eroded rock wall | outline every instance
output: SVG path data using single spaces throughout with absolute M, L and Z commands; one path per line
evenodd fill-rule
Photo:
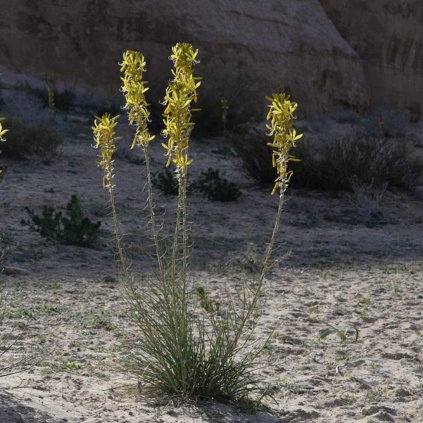
M 340 33 L 349 43 L 362 59 L 366 78 L 369 88 L 371 105 L 409 110 L 416 120 L 422 114 L 423 94 L 423 0 L 321 0 L 322 5 Z
M 0 63 L 15 71 L 44 77 L 49 75 L 72 84 L 82 84 L 107 94 L 113 92 L 119 84 L 118 62 L 124 49 L 139 49 L 147 56 L 149 70 L 147 78 L 150 82 L 152 98 L 162 98 L 165 84 L 170 75 L 169 53 L 171 45 L 178 41 L 188 41 L 199 47 L 201 52 L 198 74 L 205 76 L 201 94 L 217 97 L 224 96 L 262 108 L 265 96 L 278 89 L 288 90 L 301 104 L 301 110 L 309 114 L 323 113 L 332 109 L 347 108 L 362 109 L 368 102 L 368 93 L 361 62 L 359 56 L 339 34 L 318 0 L 131 0 L 0 0 Z

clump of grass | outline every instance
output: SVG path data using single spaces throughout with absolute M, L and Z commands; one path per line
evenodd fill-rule
M 61 211 L 57 212 L 54 207 L 44 206 L 41 216 L 37 214 L 31 209 L 25 208 L 30 217 L 30 221 L 23 221 L 24 224 L 29 224 L 31 228 L 40 233 L 40 235 L 48 240 L 73 245 L 77 245 L 85 247 L 91 247 L 95 245 L 99 235 L 100 222 L 93 223 L 89 218 L 84 217 L 80 202 L 76 195 L 72 195 L 70 200 L 66 207 L 67 217 L 63 216 Z
M 153 139 L 148 129 L 149 114 L 145 94 L 148 88 L 143 76 L 146 66 L 144 57 L 138 52 L 128 51 L 124 55 L 121 69 L 124 73 L 122 90 L 125 96 L 129 122 L 136 127 L 132 146 L 143 149 L 147 171 L 147 204 L 150 214 L 150 228 L 156 249 L 157 279 L 147 279 L 140 285 L 131 274 L 123 246 L 115 206 L 113 176 L 113 157 L 116 152 L 116 139 L 115 132 L 118 116 L 104 115 L 96 119 L 93 129 L 96 148 L 100 149 L 99 164 L 104 170 L 103 186 L 109 193 L 116 238 L 116 245 L 132 316 L 138 328 L 134 351 L 129 360 L 129 371 L 137 376 L 143 391 L 159 395 L 176 396 L 183 399 L 204 397 L 239 401 L 248 399 L 259 384 L 252 371 L 264 345 L 258 346 L 253 340 L 252 333 L 257 322 L 257 313 L 269 264 L 281 219 L 285 194 L 291 175 L 287 168 L 290 150 L 301 136 L 297 134 L 292 124 L 297 104 L 281 93 L 270 97 L 268 135 L 274 138 L 269 144 L 271 148 L 271 162 L 277 171 L 272 194 L 278 193 L 279 198 L 277 216 L 258 279 L 252 289 L 245 287 L 235 300 L 221 301 L 211 297 L 204 288 L 195 285 L 189 276 L 189 236 L 187 226 L 187 186 L 188 170 L 193 161 L 189 154 L 190 136 L 194 126 L 192 119 L 193 105 L 197 100 L 197 91 L 201 80 L 192 74 L 199 54 L 190 44 L 180 43 L 172 48 L 173 76 L 166 91 L 163 114 L 165 127 L 162 133 L 168 142 L 162 144 L 166 152 L 168 167 L 173 166 L 178 186 L 178 196 L 172 244 L 168 251 L 164 251 L 155 218 L 149 150 L 149 144 Z

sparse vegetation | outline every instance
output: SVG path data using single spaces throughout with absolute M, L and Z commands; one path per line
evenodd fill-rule
M 26 85 L 22 89 L 30 93 L 38 98 L 40 102 L 42 107 L 51 111 L 57 110 L 60 111 L 67 112 L 71 110 L 75 104 L 76 98 L 76 94 L 74 90 L 70 87 L 66 87 L 62 89 L 59 89 L 55 86 L 54 81 L 48 81 L 45 88 L 33 87 Z
M 221 178 L 217 169 L 209 168 L 207 172 L 202 172 L 196 180 L 187 187 L 187 195 L 196 192 L 200 193 L 211 201 L 215 201 L 228 202 L 237 200 L 241 194 L 241 192 L 234 182 L 230 182 L 225 178 Z M 165 195 L 178 196 L 178 184 L 177 175 L 173 173 L 167 168 L 163 172 L 155 175 L 152 180 L 153 186 L 159 189 Z
M 91 247 L 95 245 L 99 235 L 100 222 L 93 223 L 89 218 L 84 217 L 80 202 L 76 195 L 72 195 L 70 200 L 66 207 L 67 217 L 63 216 L 61 211 L 56 211 L 54 207 L 43 206 L 43 210 L 41 215 L 37 215 L 32 209 L 25 208 L 31 220 L 22 222 L 31 226 L 31 228 L 40 233 L 41 236 L 47 240 L 86 247 Z
M 293 186 L 303 188 L 316 189 L 333 192 L 340 191 L 353 191 L 354 183 L 380 189 L 384 186 L 398 188 L 412 192 L 423 181 L 423 161 L 415 155 L 412 145 L 404 138 L 392 138 L 386 135 L 368 136 L 359 131 L 347 136 L 328 139 L 313 143 L 307 140 L 297 145 L 292 154 L 299 160 L 291 161 L 290 169 L 294 171 L 295 175 L 292 179 Z M 233 136 L 233 145 L 241 161 L 244 168 L 250 176 L 261 183 L 271 184 L 275 177 L 274 169 L 269 165 L 269 154 L 266 148 L 266 140 L 263 135 L 251 133 L 240 133 Z
M 412 147 L 405 139 L 393 139 L 383 136 L 373 137 L 356 134 L 347 137 L 327 140 L 318 145 L 312 145 L 307 141 L 297 146 L 293 154 L 300 160 L 293 163 L 291 167 L 296 175 L 293 179 L 293 184 L 300 187 L 333 191 L 343 190 L 352 191 L 354 182 L 378 188 L 386 185 L 407 190 L 412 190 L 419 184 L 423 177 L 423 163 L 413 153 Z
M 178 182 L 175 174 L 171 172 L 168 168 L 165 168 L 164 172 L 160 172 L 153 176 L 152 181 L 153 186 L 160 190 L 163 194 L 173 196 L 178 196 Z
M 236 201 L 241 196 L 241 192 L 234 182 L 230 182 L 225 178 L 221 178 L 217 169 L 209 168 L 207 172 L 202 172 L 200 176 L 189 187 L 190 190 L 199 192 L 212 201 L 218 201 L 225 202 Z
M 251 392 L 256 390 L 260 382 L 252 374 L 255 363 L 266 342 L 257 346 L 251 328 L 256 324 L 258 306 L 262 298 L 264 281 L 279 227 L 284 203 L 284 195 L 291 175 L 287 170 L 290 149 L 300 137 L 293 128 L 292 123 L 297 105 L 282 94 L 275 94 L 269 99 L 268 130 L 272 138 L 270 160 L 276 170 L 273 193 L 279 193 L 279 206 L 271 239 L 266 250 L 262 267 L 255 287 L 251 290 L 246 287 L 237 299 L 222 301 L 210 297 L 204 288 L 193 286 L 188 277 L 187 186 L 188 167 L 193 161 L 189 156 L 190 135 L 194 125 L 191 119 L 191 104 L 197 101 L 197 89 L 200 85 L 199 78 L 192 75 L 198 52 L 189 44 L 177 44 L 173 49 L 171 57 L 174 64 L 173 77 L 166 91 L 164 116 L 165 128 L 162 133 L 167 140 L 167 144 L 162 144 L 168 157 L 167 166 L 175 165 L 178 200 L 173 242 L 169 257 L 163 252 L 155 219 L 149 151 L 149 144 L 154 138 L 148 131 L 149 113 L 145 96 L 147 89 L 143 76 L 146 66 L 144 57 L 138 52 L 128 51 L 124 54 L 121 70 L 125 73 L 122 81 L 129 121 L 136 129 L 132 147 L 138 146 L 143 150 L 147 169 L 147 202 L 158 267 L 158 280 L 147 279 L 140 288 L 129 271 L 116 214 L 113 179 L 113 157 L 116 152 L 115 133 L 118 118 L 107 114 L 96 120 L 93 130 L 96 147 L 100 148 L 99 164 L 104 170 L 103 186 L 109 191 L 116 237 L 116 245 L 132 308 L 132 315 L 138 328 L 136 347 L 129 361 L 130 370 L 138 377 L 143 390 L 148 390 L 158 395 L 175 395 L 184 399 L 204 397 L 242 401 L 248 399 Z M 235 185 L 221 179 L 217 170 L 208 169 L 195 184 L 195 188 L 214 200 L 235 200 L 240 194 Z M 164 178 L 166 189 L 170 186 L 175 191 L 173 175 L 169 172 Z M 197 292 L 198 302 L 192 295 Z
M 60 152 L 60 147 L 63 141 L 62 137 L 52 125 L 47 123 L 25 123 L 27 122 L 11 119 L 7 119 L 7 125 L 10 131 L 8 138 L 8 142 L 2 146 L 3 154 L 7 157 L 15 159 L 38 158 L 47 163 L 57 158 Z
M 271 161 L 272 154 L 267 145 L 268 143 L 268 137 L 264 134 L 257 131 L 250 132 L 244 130 L 233 133 L 232 140 L 232 144 L 241 161 L 241 164 L 245 172 L 254 180 L 262 184 L 273 184 L 277 175 Z

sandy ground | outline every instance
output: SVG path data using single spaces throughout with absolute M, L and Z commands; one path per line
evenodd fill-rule
M 2 356 L 3 366 L 22 357 L 31 358 L 32 367 L 21 372 L 1 378 L 0 422 L 50 423 L 67 422 L 107 423 L 142 422 L 305 422 L 330 423 L 423 422 L 423 202 L 405 194 L 386 192 L 380 204 L 358 200 L 357 196 L 344 194 L 334 198 L 320 193 L 290 190 L 273 268 L 268 277 L 264 312 L 259 324 L 259 336 L 273 334 L 267 350 L 267 366 L 258 371 L 270 385 L 273 399 L 265 400 L 269 410 L 251 414 L 234 406 L 211 403 L 180 406 L 164 400 L 147 400 L 138 393 L 136 381 L 124 372 L 121 364 L 128 353 L 127 340 L 136 336 L 123 299 L 114 256 L 106 193 L 101 190 L 101 171 L 97 168 L 88 125 L 80 122 L 68 124 L 66 141 L 60 158 L 48 167 L 36 161 L 8 162 L 8 171 L 1 185 L 0 217 L 1 231 L 7 235 L 6 274 L 1 275 L 5 315 L 2 322 L 2 335 L 13 348 Z M 258 187 L 239 170 L 239 165 L 222 139 L 200 139 L 193 142 L 194 175 L 211 167 L 222 169 L 224 176 L 241 186 L 243 194 L 235 203 L 210 202 L 196 195 L 189 196 L 192 239 L 191 277 L 194 286 L 206 286 L 216 295 L 228 289 L 235 290 L 247 280 L 253 280 L 272 226 L 277 204 L 266 188 Z M 134 271 L 140 274 L 152 273 L 151 246 L 144 217 L 143 165 L 123 148 L 116 162 L 118 203 L 125 240 Z M 27 226 L 19 224 L 27 217 L 24 206 L 40 212 L 44 203 L 63 209 L 72 194 L 78 194 L 86 212 L 93 220 L 100 220 L 104 232 L 99 245 L 93 249 L 47 243 Z M 156 200 L 159 214 L 165 223 L 164 234 L 171 230 L 175 199 L 157 192 Z M 158 143 L 153 152 L 156 171 L 162 169 L 161 153 Z M 345 334 L 345 340 L 333 333 L 321 339 L 327 329 L 334 327 Z

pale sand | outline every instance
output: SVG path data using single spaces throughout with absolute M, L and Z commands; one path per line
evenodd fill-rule
M 21 353 L 34 354 L 37 360 L 31 369 L 0 379 L 5 394 L 0 399 L 0 423 L 82 422 L 93 423 L 156 422 L 308 422 L 318 423 L 423 422 L 423 203 L 403 194 L 387 193 L 378 209 L 382 214 L 374 220 L 371 206 L 361 207 L 347 194 L 335 198 L 321 194 L 291 190 L 275 257 L 276 262 L 267 282 L 264 314 L 259 322 L 258 335 L 263 337 L 274 331 L 269 348 L 271 359 L 259 372 L 272 386 L 273 400 L 265 401 L 270 409 L 251 416 L 233 406 L 207 403 L 179 407 L 169 402 L 147 400 L 138 393 L 136 381 L 123 373 L 121 363 L 128 350 L 124 341 L 134 333 L 120 289 L 111 238 L 96 249 L 47 244 L 37 234 L 18 222 L 27 216 L 22 207 L 29 206 L 40 212 L 42 204 L 65 206 L 71 195 L 77 192 L 91 218 L 101 220 L 103 229 L 110 229 L 110 217 L 93 217 L 94 212 L 101 214 L 108 197 L 100 188 L 101 171 L 95 167 L 95 151 L 91 149 L 88 125 L 75 124 L 71 129 L 61 160 L 49 166 L 31 162 L 8 162 L 9 169 L 1 185 L 0 213 L 3 231 L 12 236 L 6 264 L 10 274 L 1 276 L 6 311 L 2 332 L 20 334 L 15 347 L 2 361 L 16 360 Z M 194 174 L 211 167 L 223 168 L 226 177 L 242 186 L 243 195 L 236 203 L 213 203 L 196 196 L 189 197 L 193 244 L 191 276 L 194 284 L 206 287 L 215 295 L 240 288 L 245 279 L 253 280 L 266 241 L 270 234 L 277 200 L 269 195 L 268 189 L 257 187 L 241 173 L 222 140 L 202 140 L 193 143 Z M 148 273 L 153 270 L 140 190 L 143 183 L 142 167 L 123 158 L 116 160 L 118 204 L 134 271 Z M 175 199 L 157 194 L 157 204 L 170 232 Z M 322 340 L 320 336 L 327 327 L 322 320 L 348 333 L 345 342 L 333 334 Z M 154 153 L 156 168 L 160 168 L 160 150 L 157 143 Z

